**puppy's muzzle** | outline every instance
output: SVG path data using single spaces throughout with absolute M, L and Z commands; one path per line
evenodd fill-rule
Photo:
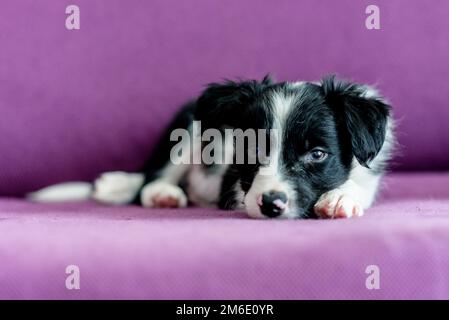
M 277 191 L 273 191 L 266 192 L 259 196 L 257 202 L 260 208 L 261 213 L 266 216 L 272 218 L 276 217 L 282 214 L 286 209 L 288 200 L 287 195 L 283 192 Z

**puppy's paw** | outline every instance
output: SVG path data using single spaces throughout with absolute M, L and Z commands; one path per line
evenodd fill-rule
M 314 207 L 314 211 L 318 217 L 323 219 L 359 217 L 363 215 L 363 209 L 361 205 L 355 201 L 349 196 L 343 193 L 340 190 L 336 189 L 326 193 L 321 196 L 317 202 Z
M 160 182 L 156 181 L 148 184 L 142 189 L 141 194 L 141 202 L 144 207 L 165 208 L 179 208 L 187 206 L 187 198 L 185 194 L 181 188 L 175 185 L 165 182 Z
M 94 191 L 92 197 L 97 201 L 108 204 L 114 204 L 114 205 L 130 203 L 136 195 L 144 180 L 144 176 L 142 174 L 134 173 L 129 173 L 119 171 L 103 173 L 94 183 Z

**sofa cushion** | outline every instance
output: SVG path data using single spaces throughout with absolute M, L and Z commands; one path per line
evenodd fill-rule
M 109 0 L 106 7 L 102 1 L 77 0 L 81 19 L 80 30 L 66 30 L 65 25 L 67 3 L 63 1 L 1 0 L 0 8 L 0 195 L 18 195 L 57 182 L 71 180 L 91 180 L 99 173 L 110 170 L 139 170 L 162 130 L 182 102 L 197 95 L 205 84 L 225 78 L 259 78 L 269 71 L 282 80 L 315 80 L 330 72 L 358 81 L 376 84 L 391 101 L 400 124 L 398 130 L 402 157 L 396 161 L 398 169 L 449 169 L 448 109 L 447 104 L 449 72 L 447 54 L 449 50 L 447 21 L 448 1 L 399 1 L 377 0 L 376 5 L 380 8 L 381 30 L 368 30 L 365 26 L 367 1 L 280 1 L 237 0 L 219 1 L 199 0 L 193 5 L 187 1 L 166 0 L 144 1 Z
M 397 174 L 387 178 L 382 199 L 360 219 L 336 220 L 251 220 L 244 213 L 192 208 L 179 210 L 144 209 L 139 207 L 106 207 L 92 203 L 74 204 L 34 204 L 18 200 L 0 199 L 0 298 L 125 299 L 312 299 L 320 298 L 341 299 L 429 298 L 449 299 L 449 189 L 449 174 Z M 67 276 L 66 268 L 72 264 L 80 268 L 80 290 L 67 290 L 65 284 Z M 367 278 L 379 270 L 380 289 L 366 289 Z

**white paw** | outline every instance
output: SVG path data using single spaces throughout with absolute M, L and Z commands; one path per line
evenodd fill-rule
M 321 196 L 317 202 L 314 207 L 314 211 L 319 218 L 327 219 L 331 218 L 344 218 L 359 217 L 363 215 L 363 210 L 362 206 L 355 201 L 349 196 L 343 193 L 340 190 L 336 189 L 326 193 Z
M 142 206 L 146 207 L 167 208 L 179 208 L 187 206 L 187 198 L 183 190 L 179 187 L 175 185 L 166 182 L 160 181 L 156 181 L 146 185 L 141 192 L 141 200 Z
M 103 203 L 116 205 L 130 203 L 136 195 L 144 180 L 144 176 L 141 174 L 116 171 L 117 172 L 108 172 L 101 175 L 94 183 L 94 187 L 93 198 L 98 201 Z

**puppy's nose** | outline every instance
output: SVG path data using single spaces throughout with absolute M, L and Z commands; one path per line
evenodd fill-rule
M 260 207 L 262 214 L 266 216 L 271 218 L 276 217 L 282 214 L 282 212 L 286 209 L 287 205 L 287 196 L 284 192 L 276 191 L 272 190 L 261 195 L 258 200 L 258 204 Z

